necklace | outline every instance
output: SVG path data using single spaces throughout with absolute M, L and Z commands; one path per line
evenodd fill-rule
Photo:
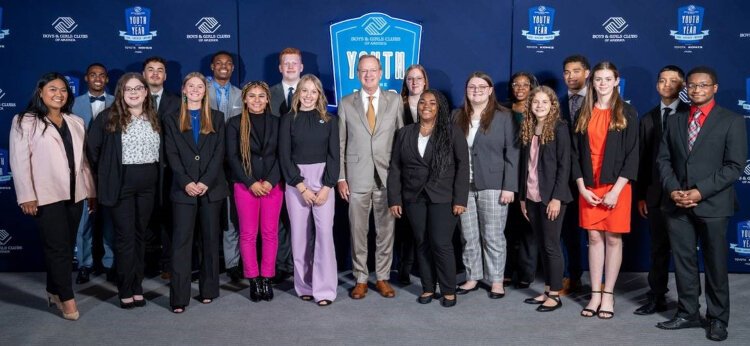
M 420 128 L 428 130 L 432 130 L 434 127 L 434 125 L 429 127 L 427 127 L 422 124 L 420 124 Z

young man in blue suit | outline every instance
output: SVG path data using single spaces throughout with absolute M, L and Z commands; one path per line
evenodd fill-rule
M 73 114 L 80 116 L 87 128 L 93 119 L 103 110 L 113 103 L 115 97 L 106 93 L 106 85 L 109 81 L 106 67 L 100 63 L 92 63 L 87 68 L 84 79 L 87 84 L 88 92 L 75 98 L 72 110 Z M 84 205 L 82 218 L 79 225 L 76 242 L 77 255 L 79 264 L 79 270 L 76 280 L 76 284 L 83 284 L 89 281 L 93 266 L 92 244 L 93 238 L 94 218 L 88 214 L 88 206 Z M 109 280 L 115 277 L 110 273 L 113 262 L 112 242 L 113 242 L 112 224 L 105 215 L 105 210 L 100 210 L 104 248 L 104 255 L 101 261 Z M 89 203 L 84 200 L 84 204 Z

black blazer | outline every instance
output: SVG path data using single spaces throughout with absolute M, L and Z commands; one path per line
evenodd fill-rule
M 728 217 L 733 215 L 737 206 L 734 184 L 742 172 L 747 158 L 747 136 L 745 122 L 743 117 L 716 105 L 708 115 L 699 133 L 692 150 L 688 152 L 688 123 L 689 111 L 669 116 L 665 133 L 662 137 L 657 158 L 657 164 L 664 192 L 669 194 L 673 191 L 697 188 L 703 199 L 692 209 L 695 215 L 703 217 Z M 671 199 L 663 198 L 662 209 L 667 212 L 677 212 L 684 209 L 676 207 Z
M 387 185 L 389 206 L 403 206 L 403 201 L 414 202 L 423 190 L 426 193 L 432 203 L 451 203 L 457 205 L 466 206 L 468 201 L 469 179 L 468 145 L 461 129 L 456 126 L 452 128 L 453 154 L 449 158 L 446 168 L 440 176 L 430 179 L 430 165 L 433 158 L 434 144 L 434 137 L 430 137 L 425 151 L 424 158 L 419 155 L 418 148 L 419 124 L 415 123 L 404 127 L 397 132 L 391 156 Z
M 571 162 L 570 157 L 570 129 L 563 120 L 559 120 L 555 127 L 555 139 L 545 144 L 540 144 L 537 170 L 539 189 L 542 200 L 546 205 L 553 199 L 559 200 L 563 203 L 568 203 L 573 201 L 569 183 Z M 526 201 L 528 173 L 531 143 L 521 147 L 521 175 L 522 179 L 519 183 L 520 191 L 520 201 Z
M 86 144 L 87 157 L 97 184 L 97 194 L 98 202 L 105 206 L 112 207 L 118 202 L 122 181 L 122 131 L 107 132 L 106 125 L 111 117 L 111 107 L 102 111 L 91 124 L 87 133 Z M 164 140 L 160 141 L 159 162 L 164 163 Z M 158 179 L 159 187 L 163 183 L 164 165 L 160 164 Z M 157 193 L 157 203 L 161 205 L 163 198 L 160 189 Z M 160 132 L 164 132 L 163 126 Z
M 639 155 L 640 161 L 639 165 L 638 182 L 636 186 L 636 196 L 637 200 L 645 200 L 648 206 L 653 207 L 658 207 L 661 205 L 662 191 L 658 170 L 656 165 L 656 161 L 663 132 L 661 124 L 662 108 L 658 105 L 645 114 L 640 120 L 639 137 Z M 691 107 L 679 100 L 675 113 L 671 114 L 670 117 L 682 112 L 688 112 Z
M 414 119 L 411 113 L 411 109 L 408 103 L 409 102 L 404 102 L 404 108 L 403 106 L 404 111 L 403 116 L 403 120 L 404 126 L 409 125 L 415 123 Z
M 264 138 L 262 142 L 258 137 L 257 129 L 251 126 L 250 147 L 251 154 L 250 159 L 251 174 L 249 175 L 245 172 L 240 152 L 240 125 L 241 115 L 234 116 L 227 121 L 226 136 L 226 155 L 231 171 L 230 176 L 232 182 L 241 183 L 249 188 L 251 185 L 260 180 L 267 181 L 273 186 L 277 185 L 281 178 L 278 156 L 278 146 L 279 118 L 270 113 L 267 113 L 261 116 L 265 117 Z
M 173 179 L 170 197 L 174 203 L 197 204 L 197 197 L 190 197 L 184 190 L 185 186 L 192 182 L 200 182 L 208 186 L 208 199 L 212 202 L 219 201 L 227 197 L 228 193 L 223 164 L 225 147 L 225 126 L 223 112 L 212 110 L 211 115 L 215 133 L 200 134 L 198 144 L 194 142 L 192 130 L 181 132 L 179 128 L 179 116 L 165 118 L 165 149 L 169 164 L 173 172 Z
M 568 129 L 574 129 L 575 125 L 572 121 L 569 108 L 570 108 L 569 103 L 569 99 L 567 89 L 558 96 L 558 100 L 560 109 L 560 113 L 561 119 L 563 119 L 566 123 L 570 125 Z
M 159 119 L 163 122 L 166 116 L 178 116 L 180 111 L 181 103 L 181 97 L 165 90 L 162 93 L 161 98 L 157 112 Z
M 619 131 L 608 131 L 606 141 L 604 155 L 600 178 L 600 184 L 614 184 L 619 177 L 623 177 L 633 181 L 637 180 L 638 168 L 638 117 L 636 109 L 627 103 L 623 103 L 627 124 L 626 129 Z M 572 180 L 583 178 L 585 186 L 594 186 L 590 147 L 588 134 L 575 133 L 572 138 Z

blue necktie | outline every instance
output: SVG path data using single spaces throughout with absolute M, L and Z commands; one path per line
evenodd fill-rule
M 102 95 L 97 97 L 93 96 L 90 96 L 90 102 L 92 103 L 96 101 L 100 101 L 105 102 L 105 97 L 106 96 Z

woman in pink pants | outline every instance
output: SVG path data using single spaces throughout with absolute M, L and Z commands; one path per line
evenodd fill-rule
M 245 105 L 241 114 L 233 117 L 227 123 L 227 157 L 230 165 L 235 199 L 239 221 L 240 250 L 244 269 L 244 276 L 250 280 L 250 298 L 254 303 L 263 300 L 269 301 L 274 298 L 270 280 L 275 274 L 275 264 L 278 242 L 278 223 L 283 197 L 283 192 L 280 182 L 281 178 L 277 153 L 279 119 L 271 114 L 269 85 L 261 81 L 254 81 L 245 85 L 242 91 L 242 98 Z M 256 242 L 259 229 L 262 241 L 261 263 L 259 269 Z
M 319 306 L 328 306 L 335 300 L 338 280 L 334 244 L 333 240 L 334 196 L 333 187 L 337 182 L 339 170 L 339 147 L 338 122 L 329 115 L 326 110 L 327 103 L 320 80 L 316 77 L 308 74 L 301 78 L 292 100 L 292 111 L 282 117 L 279 138 L 279 154 L 282 170 L 287 186 L 285 194 L 291 229 L 292 250 L 294 261 L 294 281 L 296 293 L 305 301 L 315 300 Z

